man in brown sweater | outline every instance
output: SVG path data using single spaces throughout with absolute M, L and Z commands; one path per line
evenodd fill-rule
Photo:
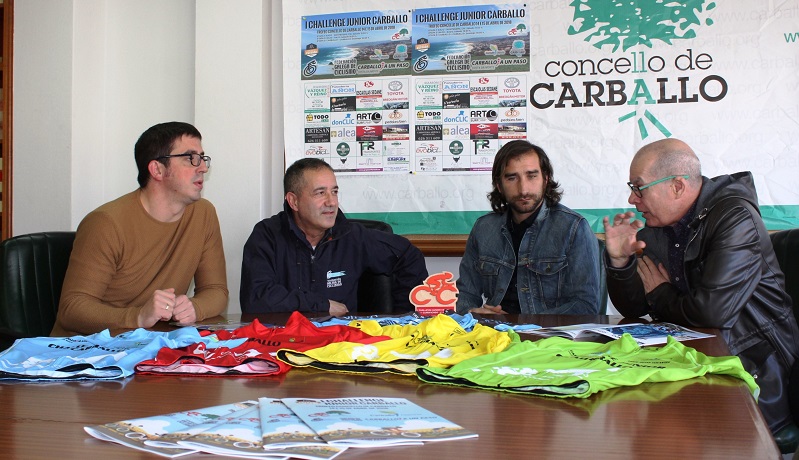
M 228 299 L 225 262 L 219 223 L 213 204 L 201 198 L 203 180 L 211 159 L 203 153 L 200 131 L 188 123 L 169 122 L 152 126 L 139 137 L 134 150 L 140 188 L 100 207 L 88 214 L 79 225 L 63 287 L 56 321 L 51 336 L 64 336 L 95 333 L 107 328 L 151 327 L 159 321 L 174 321 L 187 324 L 220 314 L 226 307 Z M 195 284 L 193 297 L 186 296 L 193 279 Z

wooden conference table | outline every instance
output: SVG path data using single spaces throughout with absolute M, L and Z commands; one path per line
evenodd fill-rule
M 283 376 L 259 378 L 209 377 L 133 376 L 122 380 L 56 383 L 0 383 L 0 459 L 72 458 L 95 459 L 160 458 L 155 455 L 89 437 L 82 427 L 265 397 L 299 397 L 320 398 L 368 396 L 406 398 L 480 435 L 476 438 L 411 446 L 373 449 L 349 449 L 338 459 L 434 459 L 585 458 L 598 459 L 781 458 L 762 415 L 743 383 L 730 377 L 714 376 L 680 382 L 650 384 L 604 391 L 585 399 L 559 399 L 511 394 L 423 383 L 413 376 L 340 374 L 296 367 Z M 568 316 L 526 315 L 504 319 L 547 326 L 583 323 L 619 323 L 621 316 Z M 729 355 L 726 344 L 718 337 L 687 342 L 690 346 L 709 355 Z M 282 324 L 288 315 L 259 315 L 263 323 Z M 191 459 L 212 457 L 196 454 L 179 458 Z M 241 320 L 251 320 L 252 316 L 242 315 Z M 227 319 L 238 320 L 233 314 Z

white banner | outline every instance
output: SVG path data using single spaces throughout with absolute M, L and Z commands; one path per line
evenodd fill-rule
M 723 1 L 535 1 L 522 4 L 491 4 L 409 0 L 406 10 L 381 12 L 376 1 L 285 2 L 284 8 L 301 9 L 302 20 L 285 25 L 286 163 L 308 156 L 322 157 L 338 170 L 344 211 L 359 214 L 410 213 L 399 219 L 400 232 L 419 230 L 406 225 L 422 214 L 488 211 L 491 159 L 503 142 L 525 137 L 548 152 L 564 192 L 563 203 L 588 215 L 629 207 L 628 168 L 631 157 L 641 145 L 667 137 L 683 139 L 699 154 L 705 176 L 749 170 L 754 174 L 763 213 L 770 228 L 799 227 L 799 173 L 799 0 L 777 2 Z M 310 54 L 333 53 L 344 60 L 327 59 L 327 74 L 306 76 Z M 316 43 L 325 26 L 338 29 L 338 42 Z M 309 49 L 310 30 L 318 50 Z

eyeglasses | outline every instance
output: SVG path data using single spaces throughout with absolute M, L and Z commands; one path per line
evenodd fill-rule
M 636 185 L 631 182 L 627 182 L 627 184 L 632 191 L 638 198 L 642 198 L 642 190 L 663 182 L 679 177 L 681 177 L 685 179 L 689 179 L 691 177 L 688 175 L 671 175 L 640 186 Z
M 205 161 L 206 167 L 210 167 L 211 157 L 194 153 L 182 153 L 184 154 L 166 155 L 155 158 L 157 160 L 169 158 L 184 157 L 189 157 L 189 160 L 192 166 L 197 167 L 201 166 L 201 161 Z

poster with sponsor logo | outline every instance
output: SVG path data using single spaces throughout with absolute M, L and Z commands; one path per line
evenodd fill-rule
M 383 172 L 409 172 L 411 167 L 410 148 L 410 131 L 411 127 L 410 96 L 410 78 L 392 78 L 384 81 L 383 102 L 383 141 L 382 145 L 383 159 Z
M 336 172 L 357 174 L 376 173 L 408 173 L 411 169 L 410 146 L 410 124 L 409 79 L 389 77 L 322 81 L 305 83 L 304 98 L 304 157 L 318 158 L 330 163 Z
M 451 76 L 415 78 L 415 85 L 415 173 L 486 173 L 491 171 L 494 157 L 503 144 L 511 140 L 526 138 L 526 93 L 524 89 L 526 78 L 525 74 L 496 75 L 498 74 L 480 76 L 458 75 Z
M 350 78 L 368 76 L 409 75 L 412 53 L 410 47 L 411 33 L 410 10 L 398 10 L 394 11 L 374 11 L 302 16 L 302 46 L 301 63 L 303 80 L 339 78 Z
M 530 70 L 530 47 L 529 26 L 526 3 L 502 5 L 452 6 L 437 8 L 421 8 L 413 11 L 413 71 L 415 75 L 431 75 L 465 73 L 526 72 Z
M 409 82 L 411 53 L 410 48 L 410 10 L 388 10 L 302 16 L 302 65 L 301 78 L 304 82 L 305 142 L 305 157 L 316 157 L 328 162 L 337 172 L 358 174 L 391 173 L 406 173 L 411 170 L 410 145 Z
M 305 102 L 306 156 L 325 159 L 337 172 L 359 174 L 390 173 L 483 173 L 491 170 L 493 158 L 505 139 L 519 138 L 526 132 L 525 113 L 518 109 L 510 109 L 510 120 L 503 120 L 500 115 L 502 103 L 524 108 L 524 75 L 513 77 L 495 74 L 499 69 L 522 72 L 529 69 L 529 49 L 528 18 L 523 3 L 397 11 L 374 11 L 303 16 L 302 43 L 302 79 L 313 81 L 305 83 Z M 449 63 L 442 72 L 435 72 L 438 63 L 411 74 L 409 62 L 414 55 L 437 56 Z M 414 52 L 408 48 L 417 25 L 423 39 Z M 472 55 L 468 70 L 451 63 Z M 402 61 L 406 66 L 383 66 L 392 59 Z M 454 28 L 460 31 L 453 37 L 446 38 Z M 447 22 L 455 16 L 461 23 Z M 424 75 L 444 74 L 430 79 Z

